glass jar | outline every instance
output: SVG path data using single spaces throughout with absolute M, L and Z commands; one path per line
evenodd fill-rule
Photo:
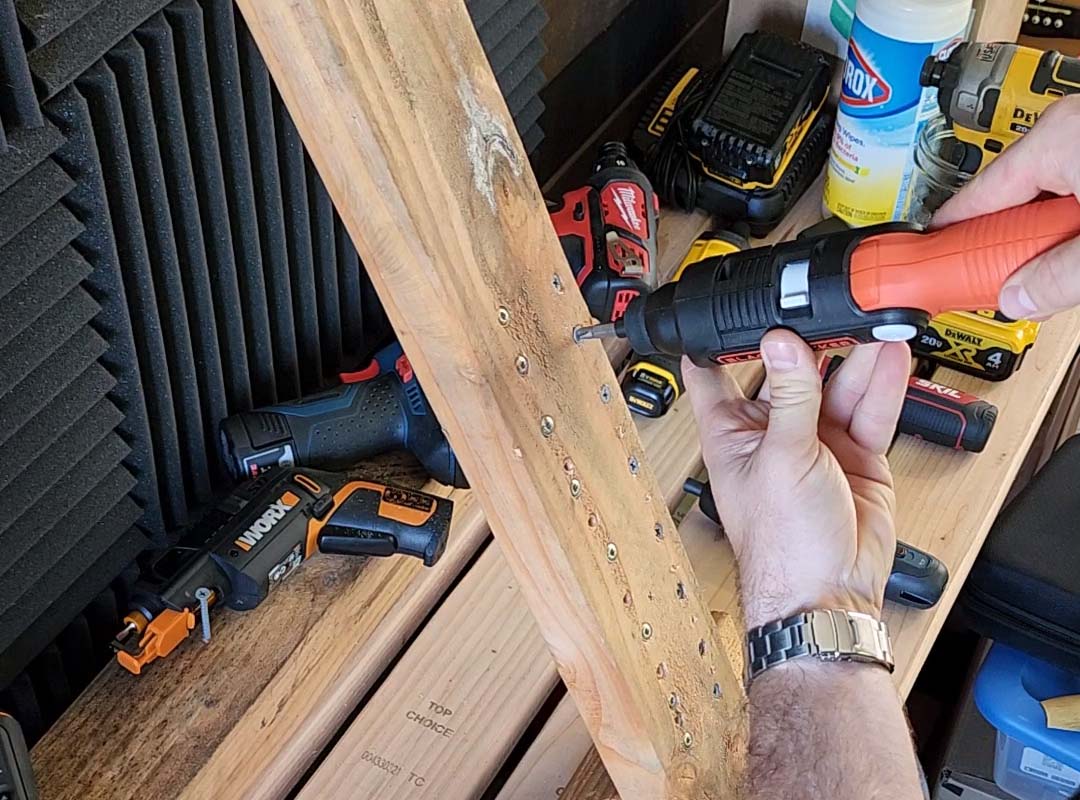
M 915 168 L 912 176 L 910 194 L 905 220 L 924 226 L 928 225 L 935 212 L 973 178 L 980 160 L 977 148 L 957 140 L 944 115 L 939 115 L 926 124 L 917 142 L 915 157 Z

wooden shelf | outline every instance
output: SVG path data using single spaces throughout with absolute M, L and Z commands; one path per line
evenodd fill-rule
M 106 800 L 133 798 L 276 798 L 295 795 L 305 800 L 362 797 L 471 799 L 505 778 L 498 800 L 551 799 L 593 747 L 585 725 L 568 696 L 556 703 L 560 682 L 549 650 L 560 645 L 548 622 L 546 643 L 517 583 L 522 567 L 493 540 L 476 494 L 429 484 L 427 488 L 456 499 L 451 541 L 440 564 L 426 571 L 413 559 L 359 561 L 327 556 L 308 564 L 254 612 L 219 615 L 210 644 L 191 640 L 139 679 L 111 665 L 32 751 L 44 798 Z M 1018 380 L 994 386 L 943 373 L 944 381 L 976 392 L 999 404 L 1002 414 L 989 448 L 980 456 L 963 455 L 902 438 L 890 455 L 896 474 L 901 537 L 943 558 L 953 577 L 943 602 L 931 612 L 888 611 L 898 657 L 897 686 L 906 694 L 946 616 L 1080 342 L 1080 313 L 1049 323 Z M 720 617 L 718 642 L 736 668 L 742 656 L 733 558 L 712 524 L 694 509 L 678 527 L 697 580 L 689 595 L 705 597 Z M 680 504 L 682 479 L 701 470 L 700 443 L 685 397 L 662 420 L 638 420 L 638 434 L 668 509 Z M 702 215 L 664 213 L 661 230 L 661 273 L 669 276 L 709 221 Z M 788 239 L 820 218 L 820 180 L 768 241 Z M 728 40 L 761 23 L 764 5 L 732 0 Z M 770 19 L 797 20 L 805 0 L 779 0 L 769 5 Z M 749 392 L 762 380 L 757 364 L 738 367 L 737 378 Z M 616 368 L 627 355 L 626 343 L 608 343 L 607 354 Z M 611 727 L 598 709 L 588 708 L 586 717 Z M 677 593 L 675 578 L 654 591 Z M 597 759 L 584 770 L 595 777 Z M 423 159 L 426 145 L 414 144 Z

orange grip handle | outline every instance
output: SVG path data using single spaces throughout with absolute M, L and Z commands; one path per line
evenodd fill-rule
M 932 316 L 947 311 L 996 310 L 1001 288 L 1011 275 L 1034 258 L 1073 238 L 1080 236 L 1080 204 L 1075 197 L 1064 197 L 1024 205 L 970 220 L 930 233 L 887 233 L 868 238 L 855 249 L 850 259 L 850 276 L 852 296 L 858 306 L 866 312 L 890 308 L 912 308 L 928 311 Z

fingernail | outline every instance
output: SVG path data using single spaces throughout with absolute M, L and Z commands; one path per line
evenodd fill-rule
M 789 342 L 768 342 L 763 344 L 763 358 L 769 371 L 785 372 L 794 369 L 798 364 L 798 351 L 795 345 Z
M 1024 319 L 1036 314 L 1039 310 L 1025 287 L 1021 283 L 1004 287 L 1002 291 L 1000 300 L 1001 304 L 1001 311 L 1007 316 L 1017 320 Z

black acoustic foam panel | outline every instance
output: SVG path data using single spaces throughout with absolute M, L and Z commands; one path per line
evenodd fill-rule
M 216 454 L 216 426 L 225 415 L 319 390 L 387 341 L 392 334 L 372 285 L 232 0 L 0 0 L 0 257 L 0 482 L 0 697 L 0 707 L 16 710 L 34 739 L 90 679 L 120 616 L 136 555 L 150 545 L 167 543 L 199 515 L 226 478 Z M 541 30 L 546 20 L 538 0 L 475 0 L 467 5 L 526 145 L 539 143 Z

